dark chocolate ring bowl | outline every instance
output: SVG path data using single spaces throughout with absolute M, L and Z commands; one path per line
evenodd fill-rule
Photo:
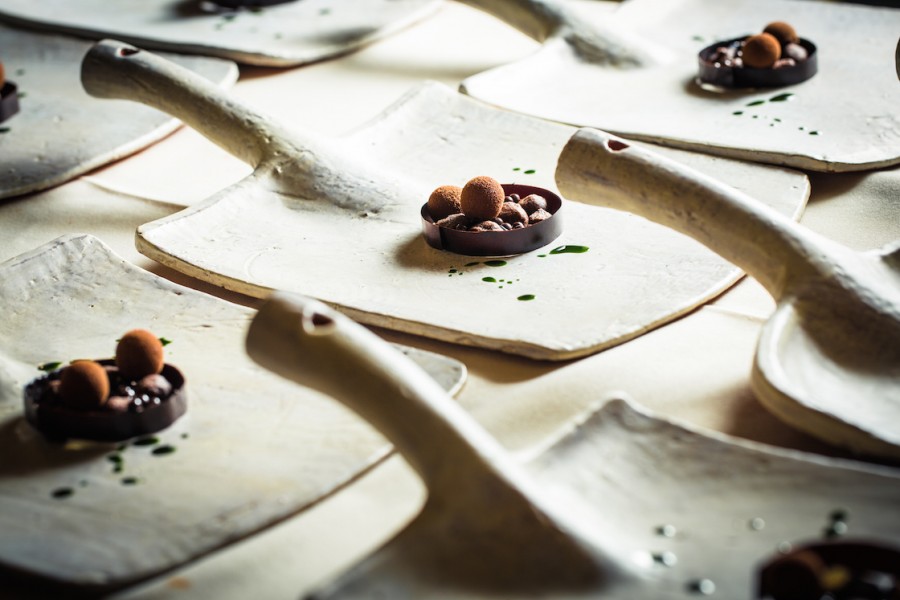
M 562 234 L 562 219 L 558 212 L 563 205 L 560 197 L 546 189 L 533 186 L 514 184 L 502 184 L 505 195 L 518 194 L 523 198 L 531 194 L 537 194 L 544 197 L 548 203 L 547 210 L 552 216 L 545 220 L 523 228 L 504 231 L 487 231 L 477 232 L 457 230 L 439 226 L 434 221 L 429 212 L 427 202 L 421 207 L 422 232 L 427 243 L 434 248 L 469 256 L 494 256 L 498 257 L 522 254 L 546 246 Z
M 724 46 L 729 47 L 745 40 L 747 35 L 736 38 L 717 42 L 702 49 L 698 54 L 698 82 L 701 86 L 708 85 L 723 88 L 779 87 L 797 84 L 809 79 L 817 73 L 817 58 L 816 45 L 801 37 L 798 43 L 809 53 L 806 59 L 794 65 L 777 69 L 724 66 L 711 60 L 718 48 Z
M 184 376 L 177 368 L 169 364 L 165 364 L 161 373 L 172 386 L 171 392 L 157 404 L 145 403 L 139 407 L 130 406 L 128 411 L 116 411 L 103 407 L 96 409 L 76 409 L 63 405 L 50 389 L 50 382 L 59 377 L 60 369 L 32 381 L 24 389 L 25 419 L 50 440 L 64 440 L 70 438 L 107 442 L 116 442 L 142 435 L 158 432 L 172 424 L 186 412 L 187 402 Z M 116 365 L 113 359 L 95 361 L 104 366 Z

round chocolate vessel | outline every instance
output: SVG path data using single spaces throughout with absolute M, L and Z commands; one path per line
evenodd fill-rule
M 797 84 L 814 76 L 817 71 L 817 59 L 816 46 L 808 40 L 801 38 L 798 43 L 809 53 L 807 59 L 794 65 L 777 69 L 771 68 L 762 69 L 758 68 L 726 66 L 713 62 L 712 58 L 719 47 L 730 47 L 743 41 L 748 36 L 743 36 L 738 38 L 717 42 L 702 49 L 698 54 L 698 81 L 703 84 L 726 88 L 763 87 L 777 87 Z
M 428 244 L 434 248 L 471 256 L 507 256 L 525 253 L 545 246 L 557 238 L 562 232 L 562 223 L 561 216 L 557 214 L 563 203 L 559 196 L 543 188 L 517 184 L 501 184 L 506 195 L 517 194 L 523 198 L 531 194 L 537 194 L 544 197 L 548 204 L 547 211 L 551 213 L 552 217 L 524 228 L 501 231 L 491 231 L 475 232 L 458 230 L 437 226 L 428 210 L 427 203 L 423 204 L 421 211 L 422 233 Z
M 184 376 L 177 368 L 169 364 L 165 364 L 161 373 L 172 386 L 171 393 L 158 404 L 146 403 L 135 410 L 117 411 L 104 407 L 97 409 L 75 409 L 62 404 L 57 396 L 50 388 L 50 382 L 59 376 L 59 370 L 34 380 L 25 387 L 24 394 L 25 419 L 49 439 L 57 440 L 75 438 L 99 441 L 119 441 L 159 431 L 169 426 L 186 412 L 187 405 Z M 115 366 L 115 360 L 98 360 L 102 366 Z
M 7 80 L 0 89 L 0 122 L 2 122 L 19 112 L 19 104 L 17 90 L 17 85 Z

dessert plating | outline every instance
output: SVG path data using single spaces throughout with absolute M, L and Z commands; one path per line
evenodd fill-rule
M 25 419 L 48 438 L 56 440 L 75 438 L 103 441 L 117 441 L 156 432 L 169 426 L 187 411 L 183 376 L 177 368 L 164 362 L 162 342 L 147 330 L 132 330 L 124 335 L 118 344 L 115 359 L 95 360 L 78 360 L 33 381 L 24 388 Z
M 421 210 L 423 236 L 432 247 L 472 256 L 507 256 L 524 253 L 544 246 L 558 237 L 562 230 L 560 218 L 552 218 L 562 205 L 561 199 L 547 189 L 515 184 L 502 184 L 487 176 L 472 178 L 462 189 L 444 185 L 435 190 Z M 454 207 L 445 200 L 451 188 L 460 191 L 460 204 L 456 212 L 445 214 Z
M 699 68 L 698 80 L 702 84 L 731 88 L 748 87 L 774 87 L 795 84 L 810 78 L 817 72 L 816 46 L 811 42 L 799 37 L 793 26 L 783 21 L 776 21 L 768 24 L 762 33 L 717 42 L 701 50 L 698 56 Z

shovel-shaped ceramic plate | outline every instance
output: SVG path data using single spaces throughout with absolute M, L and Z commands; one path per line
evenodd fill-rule
M 93 39 L 114 37 L 150 48 L 228 58 L 242 63 L 269 66 L 294 66 L 341 56 L 389 35 L 431 14 L 440 4 L 434 0 L 344 0 L 336 3 L 329 0 L 298 0 L 271 6 L 237 11 L 218 6 L 211 0 L 127 0 L 112 6 L 102 0 L 51 0 L 40 3 L 10 0 L 0 7 L 0 18 L 11 23 L 72 34 Z
M 253 311 L 168 282 L 126 263 L 95 238 L 83 235 L 65 237 L 0 265 L 0 291 L 5 309 L 0 334 L 0 562 L 3 572 L 17 572 L 96 592 L 116 588 L 164 571 L 237 540 L 302 510 L 387 455 L 390 446 L 367 424 L 315 392 L 290 385 L 259 368 L 246 357 L 242 342 Z M 133 327 L 147 328 L 168 339 L 167 360 L 180 368 L 187 378 L 188 414 L 146 443 L 50 443 L 22 417 L 22 386 L 42 374 L 36 366 L 46 362 L 112 356 L 117 338 Z M 460 388 L 466 371 L 461 363 L 438 355 L 405 349 L 451 393 Z
M 900 11 L 827 2 L 785 2 L 778 0 L 733 0 L 711 3 L 704 0 L 629 0 L 614 14 L 590 11 L 590 3 L 583 3 L 576 12 L 550 0 L 503 1 L 467 0 L 545 43 L 542 48 L 529 58 L 465 79 L 463 91 L 486 102 L 531 115 L 577 125 L 596 127 L 634 138 L 745 159 L 821 171 L 849 171 L 875 168 L 900 163 L 900 89 L 890 62 L 900 29 Z M 783 88 L 707 91 L 696 85 L 698 50 L 717 41 L 760 32 L 767 23 L 778 20 L 791 22 L 800 35 L 818 45 L 819 73 L 807 82 Z
M 2 176 L 0 180 L 0 198 L 10 197 L 52 187 L 98 167 L 133 153 L 168 135 L 180 125 L 174 118 L 155 110 L 125 102 L 105 103 L 89 96 L 82 89 L 79 79 L 81 61 L 92 44 L 57 35 L 41 34 L 0 26 L 0 59 L 4 62 L 7 79 L 16 83 L 19 89 L 21 111 L 0 125 L 0 155 L 2 159 Z M 238 73 L 235 63 L 216 59 L 167 55 L 168 58 L 220 86 L 227 87 L 236 81 Z
M 900 245 L 895 243 L 882 251 L 859 253 L 826 239 L 785 218 L 743 194 L 690 169 L 684 169 L 658 155 L 595 130 L 579 131 L 561 152 L 557 178 L 560 189 L 569 197 L 633 212 L 694 237 L 756 278 L 777 301 L 778 307 L 761 332 L 753 369 L 753 387 L 761 402 L 785 422 L 827 441 L 859 452 L 900 459 L 900 321 Z
M 475 421 L 402 356 L 388 352 L 374 335 L 318 302 L 277 294 L 262 308 L 249 328 L 247 349 L 252 357 L 271 370 L 335 397 L 367 419 L 389 438 L 426 483 L 429 495 L 423 510 L 404 531 L 354 568 L 312 595 L 316 598 L 395 598 L 596 597 L 627 600 L 688 597 L 708 594 L 731 599 L 751 598 L 757 565 L 793 544 L 835 534 L 849 525 L 852 536 L 900 544 L 900 521 L 895 517 L 900 485 L 897 471 L 781 450 L 691 429 L 651 415 L 622 400 L 611 401 L 576 424 L 524 464 L 512 458 Z M 366 373 L 361 379 L 348 377 L 348 373 Z
M 476 175 L 489 175 L 504 183 L 519 182 L 550 189 L 558 152 L 574 129 L 482 105 L 433 83 L 413 91 L 369 125 L 341 139 L 314 139 L 282 128 L 155 56 L 142 51 L 135 54 L 114 43 L 100 43 L 85 60 L 83 82 L 90 93 L 100 96 L 133 98 L 170 111 L 255 168 L 254 174 L 197 206 L 138 228 L 137 247 L 143 254 L 187 274 L 242 293 L 262 297 L 274 289 L 300 292 L 336 305 L 361 322 L 444 340 L 544 359 L 563 359 L 588 354 L 631 338 L 687 312 L 730 286 L 740 272 L 694 242 L 627 214 L 568 202 L 554 218 L 564 218 L 564 232 L 550 247 L 494 262 L 432 249 L 421 236 L 420 208 L 434 188 L 446 184 L 462 185 Z M 760 198 L 788 217 L 799 215 L 809 191 L 804 174 L 675 151 L 672 155 Z M 551 252 L 564 246 L 584 253 Z

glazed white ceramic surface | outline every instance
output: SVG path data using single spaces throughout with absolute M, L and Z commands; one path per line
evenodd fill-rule
M 383 438 L 357 417 L 316 392 L 286 383 L 250 362 L 243 349 L 244 336 L 253 311 L 177 285 L 128 264 L 91 235 L 69 235 L 0 265 L 0 293 L 4 308 L 0 336 L 0 566 L 94 591 L 126 585 L 194 559 L 299 512 L 383 458 L 391 450 Z M 81 442 L 49 443 L 22 418 L 23 386 L 42 374 L 36 366 L 53 361 L 111 357 L 121 334 L 140 326 L 172 341 L 166 348 L 167 361 L 179 367 L 186 377 L 188 413 L 156 437 L 177 449 L 172 455 L 154 456 L 154 446 L 129 446 L 120 452 L 123 469 L 118 474 L 109 458 L 119 444 Z M 455 394 L 467 373 L 461 362 L 404 347 L 403 352 L 422 365 L 442 389 Z M 52 498 L 54 490 L 69 487 L 76 493 L 65 499 Z M 123 485 L 124 477 L 137 477 L 136 485 Z
M 470 4 L 488 11 L 545 44 L 533 56 L 465 79 L 462 90 L 491 104 L 564 123 L 601 128 L 633 138 L 744 159 L 820 171 L 850 171 L 876 168 L 900 163 L 900 91 L 892 62 L 900 24 L 900 11 L 832 2 L 765 0 L 629 0 L 613 15 L 586 2 L 573 5 L 550 0 L 465 0 Z M 800 36 L 814 42 L 818 48 L 819 73 L 805 82 L 784 88 L 707 91 L 695 84 L 698 51 L 712 43 L 762 31 L 767 23 L 778 20 L 791 22 Z M 769 101 L 784 92 L 792 94 L 788 101 Z
M 9 0 L 0 7 L 0 19 L 16 24 L 97 39 L 112 37 L 150 48 L 228 58 L 242 63 L 267 66 L 295 66 L 341 56 L 360 48 L 430 15 L 440 4 L 434 0 L 300 0 L 262 8 L 239 10 L 217 9 L 213 3 L 200 0 L 124 0 L 113 6 L 101 0 L 53 0 L 38 2 L 26 0 Z
M 185 211 L 138 228 L 137 248 L 149 257 L 199 279 L 260 298 L 275 289 L 300 292 L 338 306 L 361 322 L 434 338 L 543 359 L 559 360 L 589 354 L 632 338 L 689 311 L 729 287 L 741 273 L 691 240 L 629 215 L 570 202 L 563 206 L 564 234 L 544 249 L 505 259 L 507 265 L 494 268 L 475 258 L 429 248 L 420 233 L 420 208 L 434 188 L 446 184 L 462 185 L 475 175 L 489 175 L 505 183 L 519 182 L 554 189 L 552 177 L 559 151 L 574 129 L 488 107 L 433 83 L 416 88 L 372 122 L 341 139 L 323 139 L 288 130 L 145 51 L 123 57 L 115 44 L 101 44 L 86 58 L 83 84 L 98 96 L 133 98 L 171 112 L 256 169 L 251 176 Z M 788 217 L 798 217 L 810 190 L 802 173 L 666 149 L 667 154 L 748 192 Z M 548 254 L 554 246 L 583 245 L 591 249 L 583 254 Z M 166 89 L 166 94 L 148 94 L 147 89 Z M 516 299 L 534 294 L 532 302 Z
M 85 93 L 80 84 L 80 62 L 92 44 L 59 35 L 41 34 L 0 25 L 0 59 L 5 64 L 6 77 L 18 85 L 21 111 L 0 125 L 0 198 L 15 196 L 52 187 L 103 165 L 131 154 L 165 137 L 179 126 L 179 122 L 170 116 L 155 110 L 125 102 L 101 102 Z M 170 59 L 221 87 L 229 87 L 237 80 L 238 72 L 235 63 L 218 59 L 165 55 Z
M 750 197 L 650 151 L 598 131 L 585 129 L 578 132 L 562 151 L 556 177 L 561 190 L 570 197 L 632 212 L 692 236 L 755 277 L 778 302 L 778 307 L 761 331 L 753 371 L 753 388 L 763 404 L 786 422 L 815 436 L 860 453 L 900 459 L 900 307 L 900 241 L 880 251 L 856 252 L 811 231 L 772 211 Z
M 900 540 L 900 525 L 894 508 L 900 497 L 898 471 L 769 447 L 692 429 L 650 414 L 624 399 L 615 399 L 586 414 L 526 460 L 514 459 L 465 412 L 407 361 L 385 348 L 381 340 L 322 303 L 279 293 L 260 309 L 249 330 L 247 347 L 251 357 L 279 374 L 332 396 L 367 419 L 391 440 L 428 487 L 428 499 L 422 511 L 404 530 L 369 557 L 313 594 L 314 598 L 411 598 L 590 597 L 634 600 L 688 597 L 701 579 L 711 580 L 718 598 L 753 598 L 757 565 L 777 555 L 779 545 L 821 540 L 836 510 L 844 511 L 852 536 L 896 545 Z M 362 374 L 352 380 L 343 375 L 348 371 Z

